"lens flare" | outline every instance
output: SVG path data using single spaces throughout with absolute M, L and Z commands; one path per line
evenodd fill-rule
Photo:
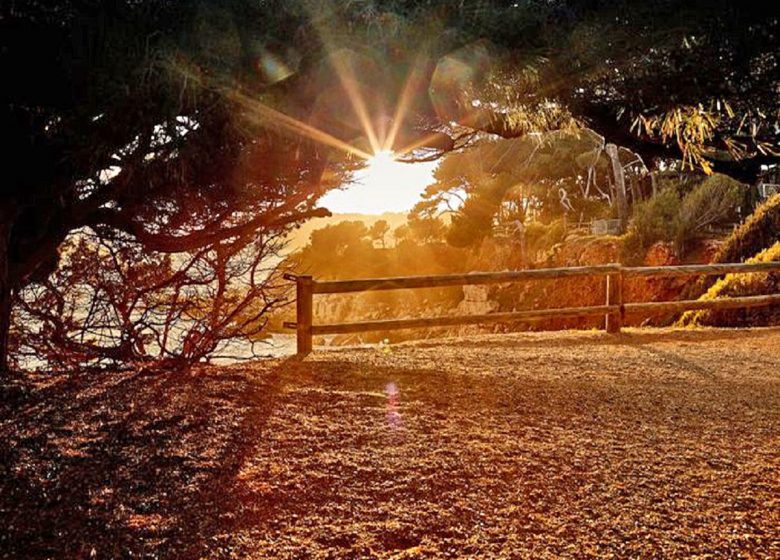
M 389 382 L 385 388 L 385 393 L 387 397 L 387 422 L 388 426 L 392 431 L 401 428 L 402 421 L 400 411 L 399 412 L 400 397 L 398 388 L 394 382 Z

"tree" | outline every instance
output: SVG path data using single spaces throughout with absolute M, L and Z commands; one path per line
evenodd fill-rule
M 48 371 L 73 371 L 79 369 L 154 363 L 164 366 L 180 366 L 216 356 L 253 357 L 269 312 L 282 303 L 286 293 L 285 284 L 270 257 L 277 254 L 282 241 L 276 236 L 257 236 L 249 243 L 225 242 L 188 254 L 150 253 L 127 235 L 99 236 L 86 231 L 68 237 L 63 246 L 64 255 L 59 267 L 47 280 L 21 291 L 16 317 L 17 324 L 11 342 L 15 367 Z
M 646 182 L 647 170 L 637 155 L 628 150 L 614 147 L 614 165 L 604 138 L 589 129 L 575 129 L 549 132 L 511 139 L 483 140 L 464 150 L 444 155 L 435 173 L 435 182 L 427 188 L 423 200 L 415 207 L 415 213 L 422 215 L 435 215 L 442 211 L 452 215 L 448 236 L 449 241 L 459 247 L 472 245 L 491 235 L 496 225 L 505 226 L 517 221 L 535 220 L 550 221 L 566 214 L 589 218 L 606 214 L 622 199 L 625 204 L 624 213 L 628 212 L 628 200 L 625 192 L 619 191 L 615 173 L 618 169 L 625 180 L 637 185 Z M 631 193 L 631 204 L 644 198 L 642 190 L 638 185 Z
M 444 237 L 445 227 L 443 223 L 439 218 L 433 217 L 422 217 L 414 215 L 410 215 L 408 219 L 408 224 L 410 235 L 418 242 L 424 244 L 440 241 Z
M 745 182 L 754 182 L 762 166 L 780 162 L 780 135 L 775 125 L 778 105 L 775 87 L 780 77 L 780 22 L 767 4 L 737 3 L 726 0 L 685 2 L 673 0 L 650 2 L 623 0 L 607 3 L 577 1 L 517 3 L 483 2 L 478 10 L 471 6 L 471 19 L 460 29 L 474 39 L 486 36 L 479 32 L 489 28 L 491 43 L 454 51 L 440 61 L 439 111 L 451 122 L 504 137 L 520 137 L 537 128 L 558 128 L 567 118 L 583 122 L 613 143 L 638 153 L 649 164 L 656 158 L 676 160 L 729 174 Z
M 400 244 L 401 242 L 410 238 L 411 234 L 408 224 L 402 224 L 396 228 L 393 232 L 393 237 L 396 245 Z
M 353 246 L 365 244 L 369 235 L 369 230 L 362 221 L 343 221 L 336 224 L 330 225 L 312 232 L 309 247 L 312 252 L 320 255 L 324 259 L 329 259 L 334 254 L 338 256 L 343 256 L 346 251 Z
M 385 238 L 390 229 L 389 225 L 386 220 L 377 220 L 371 227 L 369 231 L 369 235 L 373 241 L 379 241 L 383 249 L 386 245 Z
M 122 231 L 150 250 L 167 253 L 194 251 L 226 242 L 249 243 L 256 231 L 279 231 L 296 222 L 326 212 L 313 207 L 320 193 L 341 182 L 336 172 L 323 179 L 330 154 L 308 141 L 282 134 L 258 119 L 248 89 L 260 94 L 269 88 L 256 73 L 236 82 L 255 62 L 244 34 L 256 18 L 272 14 L 268 6 L 255 6 L 253 16 L 242 23 L 238 12 L 219 9 L 218 4 L 193 6 L 156 2 L 122 2 L 91 5 L 67 2 L 52 6 L 37 3 L 14 6 L 2 20 L 4 44 L 0 65 L 9 82 L 2 92 L 2 117 L 9 148 L 1 197 L 0 258 L 0 371 L 7 370 L 8 335 L 14 298 L 28 285 L 44 282 L 58 266 L 58 250 L 69 233 L 86 228 L 97 234 Z

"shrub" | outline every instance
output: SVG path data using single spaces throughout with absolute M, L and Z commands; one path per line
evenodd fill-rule
M 674 189 L 666 188 L 654 197 L 635 206 L 633 219 L 623 240 L 621 260 L 627 263 L 637 263 L 651 245 L 659 241 L 670 241 L 677 237 L 680 226 L 681 199 Z
M 685 194 L 681 195 L 681 188 L 666 187 L 654 197 L 636 206 L 631 224 L 623 242 L 622 256 L 625 262 L 636 262 L 652 244 L 661 241 L 673 241 L 677 254 L 682 256 L 688 241 L 704 229 L 713 225 L 738 218 L 738 208 L 743 200 L 747 191 L 742 184 L 727 176 L 717 174 L 708 177 L 696 185 Z
M 707 310 L 689 311 L 683 314 L 677 322 L 682 326 L 740 326 L 747 325 L 751 326 L 772 324 L 776 324 L 780 318 L 780 312 L 775 305 L 761 308 L 725 310 Z M 711 300 L 721 297 L 734 297 L 769 294 L 780 292 L 780 273 L 774 272 L 759 272 L 753 273 L 729 274 L 715 282 L 700 299 L 705 300 Z M 780 241 L 771 247 L 762 251 L 746 262 L 780 262 Z
M 770 198 L 757 208 L 755 212 L 731 235 L 716 256 L 714 262 L 740 262 L 764 249 L 769 247 L 780 240 L 780 193 Z
M 744 197 L 746 191 L 741 183 L 725 175 L 716 174 L 707 178 L 691 190 L 682 200 L 679 215 L 678 226 L 675 236 L 675 247 L 681 255 L 685 247 L 685 243 L 697 233 L 710 226 L 729 220 L 736 220 L 738 216 L 738 209 Z
M 758 207 L 755 212 L 748 217 L 745 222 L 732 233 L 714 257 L 713 262 L 719 263 L 736 262 L 741 262 L 780 241 L 780 193 L 770 198 Z M 716 277 L 705 277 L 694 283 L 685 297 L 696 298 L 702 295 L 717 279 Z
M 563 220 L 556 220 L 548 224 L 544 224 L 540 222 L 533 222 L 527 225 L 524 233 L 527 250 L 531 255 L 546 251 L 558 243 L 562 242 L 565 236 L 566 231 Z

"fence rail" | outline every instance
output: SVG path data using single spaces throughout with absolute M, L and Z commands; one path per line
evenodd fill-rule
M 623 287 L 625 278 L 691 276 L 780 271 L 780 262 L 764 263 L 741 263 L 644 267 L 627 267 L 617 264 L 612 264 L 578 267 L 538 269 L 498 272 L 479 272 L 463 274 L 377 278 L 320 282 L 307 275 L 296 276 L 288 274 L 284 277 L 296 282 L 296 322 L 284 325 L 297 331 L 297 352 L 305 355 L 312 350 L 313 335 L 354 333 L 367 331 L 435 327 L 513 321 L 534 321 L 552 317 L 561 318 L 604 316 L 606 331 L 612 333 L 620 332 L 626 312 L 679 312 L 690 310 L 747 308 L 780 304 L 780 294 L 727 298 L 711 300 L 692 300 L 653 302 L 624 302 Z M 605 305 L 530 310 L 484 314 L 379 320 L 313 325 L 313 295 L 318 294 L 338 294 L 371 291 L 443 287 L 566 278 L 574 277 L 605 277 L 606 297 Z

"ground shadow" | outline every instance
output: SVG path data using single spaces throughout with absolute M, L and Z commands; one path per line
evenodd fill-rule
M 235 514 L 243 502 L 234 479 L 244 460 L 262 440 L 265 424 L 274 406 L 286 360 L 270 366 L 255 366 L 252 373 L 228 369 L 157 373 L 153 372 L 75 375 L 34 392 L 21 406 L 0 416 L 0 558 L 154 557 L 199 558 L 213 535 L 229 530 L 241 518 Z

